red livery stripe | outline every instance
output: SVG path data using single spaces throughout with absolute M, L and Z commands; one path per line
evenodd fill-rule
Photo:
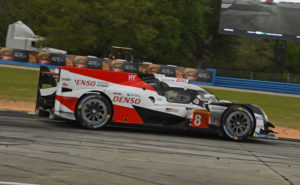
M 134 87 L 143 88 L 148 90 L 155 91 L 155 89 L 151 86 L 145 82 L 140 79 L 137 74 L 133 73 L 118 72 L 108 71 L 89 69 L 80 68 L 68 67 L 59 67 L 62 69 L 66 70 L 70 72 L 89 77 L 106 81 L 113 83 L 129 86 Z
M 68 108 L 73 112 L 75 112 L 76 104 L 79 98 L 73 97 L 68 97 L 56 95 L 56 100 L 57 100 L 62 104 Z
M 142 124 L 143 122 L 143 121 L 139 115 L 135 110 L 136 109 L 121 106 L 117 105 L 114 105 L 114 115 L 112 119 L 112 120 L 116 122 L 129 123 L 133 123 Z

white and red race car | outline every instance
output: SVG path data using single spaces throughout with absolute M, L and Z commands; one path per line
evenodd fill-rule
M 128 124 L 153 125 L 181 125 L 187 129 L 217 129 L 230 139 L 235 140 L 242 140 L 254 135 L 254 136 L 267 137 L 272 135 L 268 127 L 274 127 L 269 121 L 263 110 L 257 106 L 248 104 L 239 104 L 217 100 L 215 96 L 198 86 L 190 84 L 187 79 L 173 78 L 162 75 L 127 73 L 68 67 L 58 67 L 53 74 L 45 67 L 41 67 L 37 100 L 37 111 L 40 116 L 46 116 L 55 117 L 78 121 L 83 127 L 90 129 L 98 129 L 108 124 L 116 124 L 121 123 L 124 125 Z M 57 77 L 58 83 L 53 77 Z
M 259 0 L 263 3 L 270 4 L 279 4 L 279 0 Z

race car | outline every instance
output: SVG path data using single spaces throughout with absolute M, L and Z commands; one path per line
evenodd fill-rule
M 68 67 L 58 67 L 53 74 L 47 67 L 41 66 L 38 88 L 37 103 L 36 109 L 39 116 L 48 116 L 51 118 L 61 118 L 71 120 L 75 120 L 87 129 L 99 129 L 109 124 L 119 124 L 126 125 L 130 124 L 172 126 L 173 125 L 180 125 L 185 129 L 197 130 L 198 129 L 214 129 L 232 140 L 243 140 L 251 136 L 267 137 L 272 136 L 272 132 L 268 127 L 275 127 L 268 120 L 267 116 L 261 108 L 255 105 L 234 103 L 227 101 L 219 100 L 213 95 L 204 89 L 196 85 L 190 84 L 188 79 L 175 78 L 157 74 L 148 74 L 130 73 Z
M 279 0 L 261 0 L 262 3 L 269 4 L 279 4 Z

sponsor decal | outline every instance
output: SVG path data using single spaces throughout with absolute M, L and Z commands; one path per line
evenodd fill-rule
M 45 64 L 49 65 L 51 64 L 50 59 L 50 53 L 46 52 L 39 52 L 36 57 L 37 57 L 37 60 L 39 64 Z
M 131 93 L 127 93 L 127 96 L 138 97 L 140 97 L 140 95 Z
M 62 54 L 52 53 L 50 55 L 50 59 L 51 65 L 55 65 L 64 66 L 66 65 L 66 55 Z
M 175 70 L 176 68 L 175 67 L 163 66 L 162 67 L 160 73 L 166 75 L 168 77 L 175 77 Z
M 227 109 L 227 107 L 215 106 L 210 106 L 210 110 L 215 111 L 225 111 L 223 110 Z
M 99 64 L 96 60 L 88 60 L 88 65 L 95 66 L 100 66 L 100 62 Z
M 125 62 L 124 67 L 123 65 L 124 72 L 133 73 L 138 73 L 139 69 L 138 70 L 139 66 L 138 68 L 138 63 L 135 63 Z
M 136 70 L 137 70 L 135 66 L 133 66 L 127 65 L 123 68 L 127 70 L 133 70 L 131 71 Z
M 71 81 L 71 78 L 62 78 L 62 81 Z
M 130 97 L 118 96 L 114 96 L 113 101 L 113 102 L 124 103 L 130 104 L 134 104 L 136 105 L 141 103 L 141 99 L 140 98 Z
M 176 81 L 177 82 L 184 83 L 188 83 L 188 80 L 186 79 L 181 78 L 177 78 Z
M 136 75 L 129 75 L 128 78 L 129 81 L 132 81 L 136 79 Z
M 107 82 L 102 82 L 98 81 L 97 83 L 97 87 L 108 87 L 109 85 L 109 83 Z
M 211 82 L 212 80 L 213 73 L 212 71 L 202 70 L 198 70 L 197 79 L 198 81 L 205 82 Z
M 96 81 L 86 80 L 80 80 L 76 79 L 74 80 L 76 85 L 83 86 L 91 86 L 92 87 L 96 85 Z
M 13 49 L 13 60 L 16 61 L 24 62 L 28 62 L 29 56 L 29 52 L 24 50 L 17 49 Z
M 63 63 L 64 61 L 64 59 L 60 57 L 56 56 L 52 56 L 54 57 L 51 57 L 51 60 L 58 63 Z
M 68 86 L 68 84 L 64 82 L 63 81 L 63 86 Z
M 102 60 L 104 60 L 99 58 L 93 57 L 88 57 L 87 62 L 87 64 L 88 68 L 93 69 L 101 69 L 102 64 Z
M 123 94 L 119 92 L 114 92 L 111 94 L 116 95 L 122 96 Z
M 170 112 L 177 113 L 179 112 L 179 109 L 173 108 L 166 108 L 166 112 Z
M 82 68 L 87 68 L 87 57 L 83 56 L 75 56 L 74 61 L 74 63 L 75 67 Z
M 14 57 L 23 58 L 23 59 L 28 57 L 23 53 L 14 53 Z
M 209 79 L 210 77 L 207 73 L 201 72 L 199 72 L 197 76 L 199 78 Z

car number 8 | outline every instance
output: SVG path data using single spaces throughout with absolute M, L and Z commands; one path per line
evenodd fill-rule
M 201 122 L 201 116 L 202 115 L 199 114 L 195 115 L 194 124 L 196 126 L 200 126 Z

